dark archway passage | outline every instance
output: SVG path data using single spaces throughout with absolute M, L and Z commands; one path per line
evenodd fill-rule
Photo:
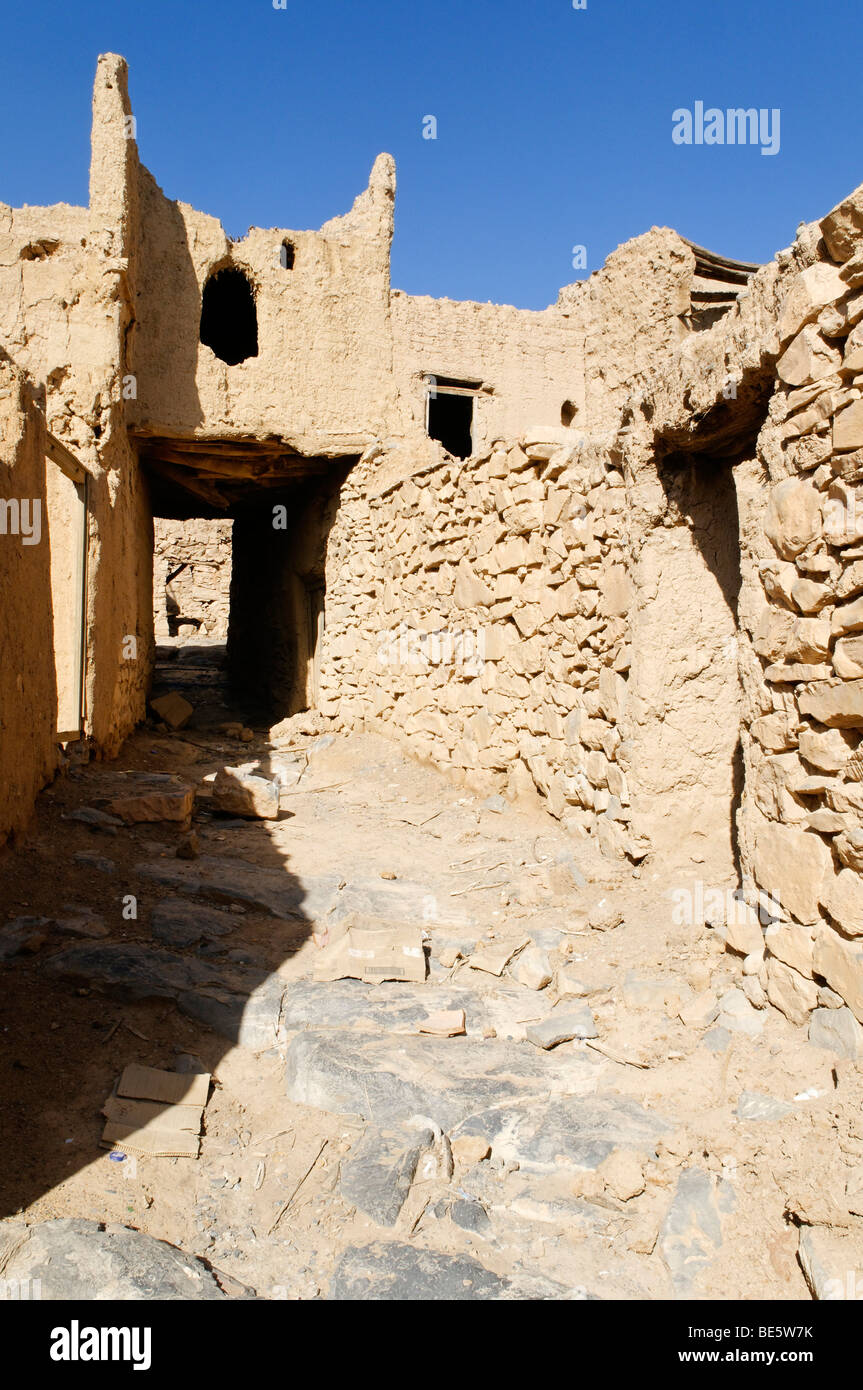
M 346 472 L 342 468 L 333 476 L 311 480 L 262 500 L 252 497 L 235 512 L 230 612 L 227 649 L 228 672 L 232 688 L 243 702 L 258 706 L 275 720 L 316 706 L 321 637 L 326 621 L 326 542 L 337 513 L 340 487 Z
M 188 524 L 190 539 L 200 533 L 199 519 L 230 521 L 230 596 L 226 637 L 222 627 L 214 639 L 191 630 L 158 646 L 154 691 L 169 686 L 185 694 L 193 705 L 229 706 L 238 718 L 252 725 L 269 724 L 317 706 L 319 662 L 326 619 L 327 541 L 338 511 L 342 485 L 355 460 L 308 459 L 274 452 L 276 446 L 205 444 L 186 445 L 148 442 L 144 452 L 154 515 L 175 520 L 171 553 L 175 567 L 184 560 L 182 524 Z

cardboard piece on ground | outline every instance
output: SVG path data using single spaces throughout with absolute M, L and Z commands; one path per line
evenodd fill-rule
M 168 1072 L 132 1063 L 125 1068 L 114 1095 L 109 1096 L 103 1108 L 107 1121 L 101 1140 L 102 1146 L 135 1154 L 165 1157 L 198 1157 L 200 1146 L 200 1128 L 209 1090 L 210 1075 Z
M 101 1141 L 102 1146 L 138 1155 L 147 1155 L 155 1157 L 199 1157 L 200 1136 L 179 1130 L 161 1129 L 157 1127 L 125 1125 L 109 1120 L 104 1129 Z
M 424 983 L 426 976 L 426 964 L 422 928 L 413 926 L 367 927 L 355 924 L 348 928 L 343 937 L 324 948 L 315 966 L 314 976 L 317 981 L 333 981 L 344 978 L 355 978 L 367 983 L 396 980 Z
M 118 1096 L 161 1102 L 165 1104 L 205 1105 L 209 1094 L 210 1073 L 176 1073 L 136 1064 L 130 1064 L 125 1067 L 117 1089 Z
M 494 943 L 485 944 L 481 942 L 468 961 L 470 968 L 483 971 L 499 977 L 512 958 L 530 944 L 530 938 L 526 937 L 522 940 L 508 944 Z
M 187 1131 L 197 1135 L 200 1131 L 203 1110 L 201 1106 L 189 1105 L 163 1105 L 156 1102 L 132 1100 L 111 1095 L 105 1103 L 102 1113 L 110 1120 L 119 1124 L 139 1126 L 150 1124 L 180 1132 Z

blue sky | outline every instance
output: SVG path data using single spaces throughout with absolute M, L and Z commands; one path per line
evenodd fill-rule
M 667 225 L 722 254 L 762 262 L 793 239 L 798 222 L 820 216 L 863 179 L 859 94 L 863 33 L 859 0 L 833 0 L 827 9 L 802 1 L 591 0 L 577 11 L 570 0 L 413 0 L 287 0 L 283 10 L 268 0 L 149 0 L 143 5 L 94 0 L 61 5 L 52 0 L 39 6 L 6 6 L 0 55 L 0 200 L 13 203 L 86 202 L 90 90 L 98 52 L 113 50 L 127 57 L 140 154 L 166 192 L 217 216 L 235 237 L 252 225 L 312 228 L 351 206 L 379 150 L 392 152 L 399 168 L 392 283 L 406 291 L 544 307 L 561 286 L 585 274 L 572 268 L 572 246 L 587 247 L 587 271 L 597 269 L 614 246 L 654 224 Z M 782 145 L 775 156 L 762 155 L 758 146 L 674 145 L 671 113 L 701 100 L 708 107 L 780 108 Z M 437 117 L 437 140 L 423 140 L 423 117 Z

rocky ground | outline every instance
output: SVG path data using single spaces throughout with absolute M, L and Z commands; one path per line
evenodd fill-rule
M 162 674 L 197 705 L 189 728 L 139 730 L 114 764 L 74 765 L 41 796 L 33 834 L 0 862 L 0 1087 L 3 1137 L 0 1277 L 48 1274 L 46 1248 L 120 1248 L 128 1227 L 177 1247 L 202 1275 L 171 1297 L 407 1298 L 788 1299 L 835 1296 L 863 1264 L 863 1076 L 836 1036 L 819 1047 L 744 984 L 742 955 L 727 948 L 724 924 L 680 921 L 680 893 L 710 879 L 709 849 L 694 836 L 675 863 L 612 864 L 541 811 L 468 795 L 376 735 L 335 735 L 318 719 L 301 715 L 277 728 L 228 733 L 216 649 L 187 649 Z M 103 1104 L 124 1067 L 130 1063 L 213 1074 L 199 1158 L 112 1158 L 100 1146 Z M 314 979 L 317 965 L 345 925 L 358 920 L 425 931 L 427 979 L 413 983 Z M 217 812 L 213 805 L 214 773 L 246 761 L 279 784 L 279 819 L 259 821 Z M 182 820 L 127 824 L 108 808 L 143 794 L 179 798 L 196 789 L 191 830 Z M 439 1012 L 464 1017 L 465 1033 L 447 1038 L 422 1029 Z M 72 1263 L 95 1298 L 103 1268 L 99 1257 Z M 135 1245 L 127 1260 L 149 1270 Z

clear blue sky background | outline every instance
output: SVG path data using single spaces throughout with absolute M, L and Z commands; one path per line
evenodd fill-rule
M 166 192 L 219 217 L 234 237 L 253 225 L 308 229 L 349 208 L 381 149 L 394 154 L 399 171 L 392 283 L 410 292 L 544 307 L 561 285 L 583 276 L 571 266 L 573 244 L 587 246 L 589 273 L 617 244 L 655 224 L 671 226 L 712 250 L 760 262 L 793 239 L 797 223 L 820 216 L 863 179 L 860 97 L 863 15 L 860 0 L 832 0 L 826 8 L 805 0 L 588 0 L 584 11 L 566 0 L 289 0 L 282 11 L 267 0 L 50 1 L 4 8 L 0 57 L 0 200 L 11 203 L 86 202 L 90 90 L 98 52 L 113 50 L 126 55 L 141 156 Z M 704 105 L 781 108 L 781 150 L 770 158 L 755 147 L 676 147 L 671 139 L 673 109 Z M 437 141 L 422 139 L 422 119 L 432 113 L 439 122 Z

